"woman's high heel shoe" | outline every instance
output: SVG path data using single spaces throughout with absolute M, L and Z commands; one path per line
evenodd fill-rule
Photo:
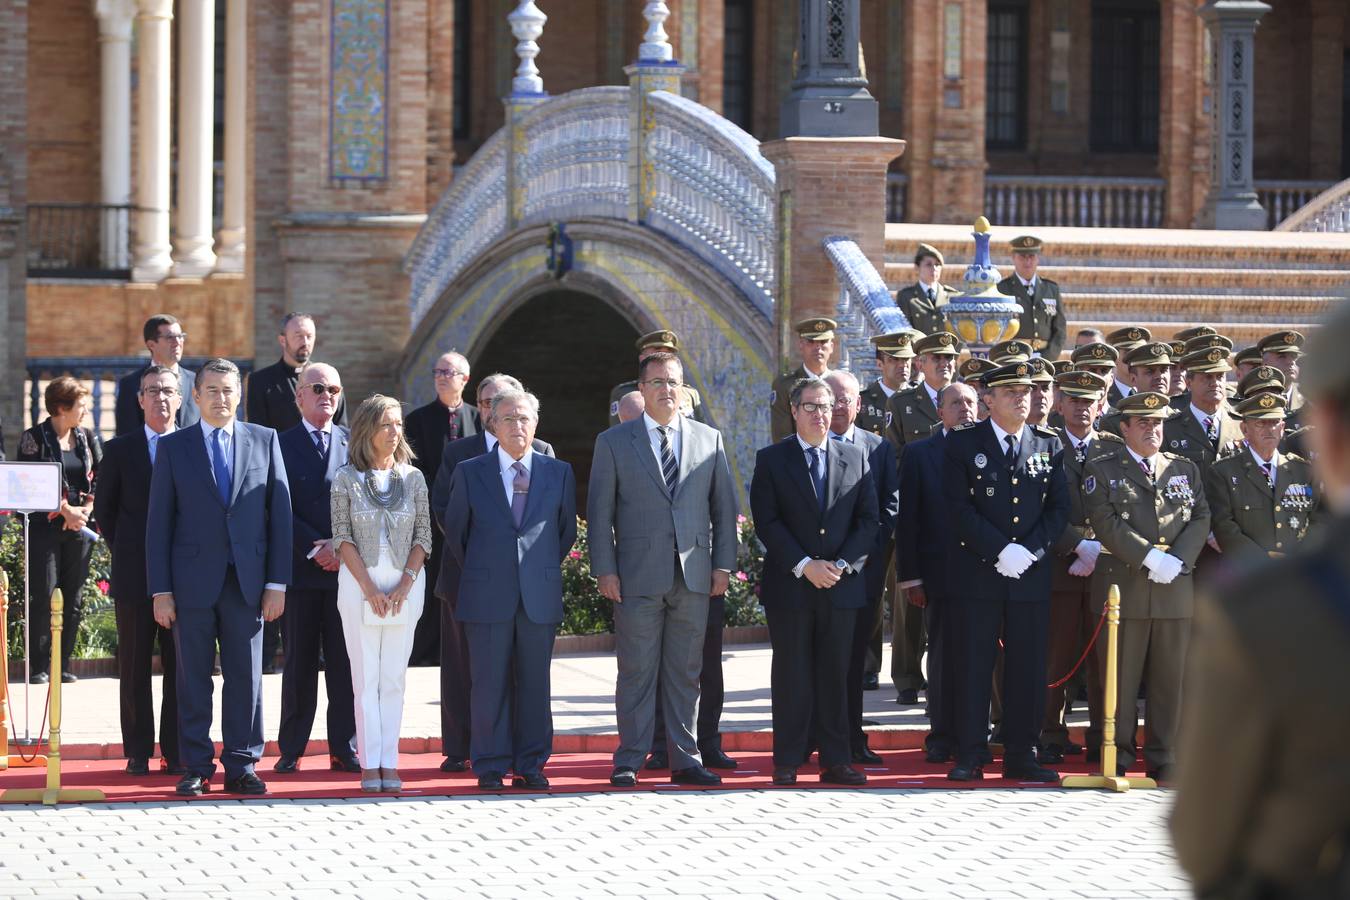
M 361 769 L 361 788 L 363 792 L 367 792 L 374 793 L 379 792 L 383 789 L 382 785 L 381 770 L 377 769 Z
M 401 791 L 403 784 L 396 769 L 388 768 L 380 768 L 380 779 L 383 791 Z

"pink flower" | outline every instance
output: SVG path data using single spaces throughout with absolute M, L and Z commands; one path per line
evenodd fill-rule
M 569 552 L 569 557 L 572 559 L 580 559 L 583 555 L 578 551 L 574 550 Z
M 747 522 L 747 518 L 742 514 L 737 514 L 737 524 L 744 524 Z
M 98 589 L 105 595 L 107 595 L 110 587 L 109 581 L 105 580 L 98 580 L 97 585 Z
M 743 571 L 736 571 L 736 577 L 739 581 L 746 582 L 749 580 L 747 574 Z

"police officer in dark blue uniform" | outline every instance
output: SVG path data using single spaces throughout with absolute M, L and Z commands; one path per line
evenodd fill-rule
M 1062 443 L 1054 431 L 1027 423 L 1033 372 L 1028 362 L 1015 362 L 990 371 L 984 378 L 990 415 L 985 421 L 954 430 L 947 436 L 944 492 L 952 510 L 957 540 L 951 556 L 954 649 L 961 662 L 957 684 L 957 759 L 948 777 L 956 782 L 982 779 L 987 743 L 991 683 L 1000 632 L 1005 640 L 1002 732 L 1004 746 L 1003 777 L 1025 781 L 1054 782 L 1058 774 L 1037 764 L 1035 752 L 1043 718 L 1053 547 L 1067 523 L 1070 503 L 1061 462 Z

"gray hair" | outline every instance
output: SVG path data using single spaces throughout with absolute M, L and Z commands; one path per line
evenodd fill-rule
M 851 387 L 854 394 L 860 393 L 861 389 L 861 384 L 859 380 L 851 371 L 844 369 L 834 369 L 824 379 L 827 384 L 833 379 L 837 379 L 841 383 L 841 387 L 846 388 Z
M 524 391 L 521 381 L 510 375 L 502 373 L 494 373 L 486 376 L 480 380 L 476 389 L 476 397 L 480 397 L 485 387 L 493 386 L 501 390 Z
M 834 392 L 825 381 L 813 378 L 800 378 L 792 386 L 789 397 L 791 406 L 795 407 L 799 405 L 801 396 L 806 389 L 819 388 L 825 391 L 829 398 L 828 403 L 832 406 L 835 399 Z
M 957 381 L 952 383 L 941 389 L 937 393 L 936 406 L 940 409 L 948 395 L 952 393 L 964 393 L 968 391 L 973 399 L 979 400 L 979 392 L 974 389 L 969 383 Z
M 499 408 L 504 405 L 522 403 L 529 407 L 534 418 L 538 421 L 540 406 L 538 398 L 533 394 L 523 390 L 512 388 L 507 388 L 494 395 L 491 402 L 491 419 L 496 420 Z

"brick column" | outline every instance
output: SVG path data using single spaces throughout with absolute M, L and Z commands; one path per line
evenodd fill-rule
M 26 320 L 26 249 L 23 239 L 23 211 L 27 203 L 28 118 L 28 0 L 0 0 L 0 77 L 0 158 L 6 162 L 0 168 L 0 379 L 9 387 L 0 393 L 0 418 L 11 454 L 16 446 L 22 426 L 23 392 L 27 335 Z
M 908 220 L 942 223 L 966 223 L 981 215 L 984 207 L 986 85 L 985 76 L 987 5 L 979 0 L 908 0 L 903 16 L 907 25 L 902 52 L 906 59 L 904 129 L 910 149 L 906 157 L 908 175 Z
M 1210 87 L 1204 59 L 1205 34 L 1197 14 L 1198 0 L 1164 0 L 1161 7 L 1160 66 L 1159 173 L 1166 183 L 1166 203 L 1163 226 L 1169 228 L 1189 228 L 1208 186 L 1209 132 L 1205 103 Z
M 840 138 L 791 137 L 763 144 L 760 150 L 776 169 L 778 235 L 777 290 L 775 301 L 775 345 L 780 364 L 790 357 L 789 331 L 792 322 L 813 315 L 834 315 L 839 288 L 821 243 L 826 236 L 840 234 L 852 237 L 879 272 L 883 271 L 886 200 L 886 173 L 891 162 L 905 150 L 905 141 L 878 137 Z
M 1340 177 L 1343 102 L 1341 97 L 1345 44 L 1350 38 L 1350 15 L 1343 0 L 1312 0 L 1311 5 L 1309 69 L 1310 108 L 1315 111 L 1309 122 L 1309 178 L 1317 180 L 1337 181 Z

